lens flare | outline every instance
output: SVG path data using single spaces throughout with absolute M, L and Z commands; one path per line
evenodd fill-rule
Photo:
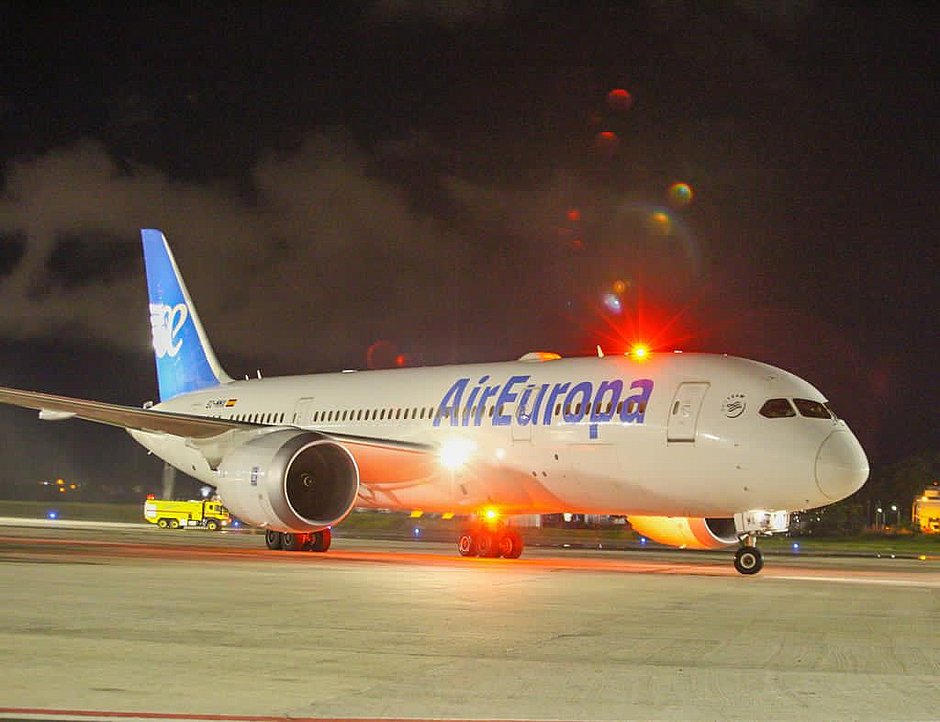
M 601 131 L 595 137 L 595 146 L 598 151 L 605 155 L 614 155 L 619 148 L 620 140 L 616 133 L 609 131 Z
M 612 313 L 619 314 L 622 312 L 622 304 L 620 299 L 615 293 L 606 293 L 603 298 L 603 303 L 606 309 Z
M 631 107 L 633 99 L 630 93 L 626 90 L 622 88 L 615 88 L 608 92 L 606 99 L 607 105 L 610 110 L 617 112 L 626 112 Z
M 679 182 L 671 185 L 668 190 L 667 194 L 670 202 L 673 206 L 679 208 L 687 206 L 692 202 L 694 195 L 692 188 L 686 183 Z
M 665 211 L 654 211 L 648 218 L 647 223 L 648 229 L 654 234 L 662 236 L 669 235 L 672 229 L 672 224 L 670 216 Z

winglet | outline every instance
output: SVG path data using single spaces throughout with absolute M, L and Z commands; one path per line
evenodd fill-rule
M 154 229 L 141 229 L 149 297 L 149 309 L 158 380 L 160 399 L 165 401 L 181 394 L 215 386 L 232 381 L 220 365 L 208 340 L 164 235 L 161 231 Z

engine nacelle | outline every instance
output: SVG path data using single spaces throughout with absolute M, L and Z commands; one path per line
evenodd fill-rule
M 738 543 L 734 519 L 716 519 L 673 517 L 635 516 L 630 515 L 628 520 L 635 531 L 659 543 L 686 549 L 717 549 L 727 547 Z
M 348 515 L 355 503 L 359 487 L 359 472 L 355 460 L 346 448 L 318 433 L 284 429 L 253 437 L 225 455 L 218 467 L 218 491 L 227 508 L 237 517 L 253 525 L 283 531 L 306 532 L 318 531 L 336 524 Z

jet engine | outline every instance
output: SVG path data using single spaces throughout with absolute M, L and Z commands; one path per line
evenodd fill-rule
M 719 549 L 739 543 L 733 518 L 702 518 L 635 516 L 630 515 L 628 520 L 635 531 L 659 543 L 686 549 Z
M 359 472 L 356 462 L 348 450 L 334 441 L 318 433 L 283 429 L 252 438 L 226 453 L 218 467 L 218 489 L 223 502 L 235 516 L 253 525 L 282 531 L 311 532 L 328 528 L 345 518 L 355 505 L 359 487 Z

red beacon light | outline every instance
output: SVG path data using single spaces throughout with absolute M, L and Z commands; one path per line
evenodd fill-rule
M 632 357 L 637 360 L 643 360 L 647 359 L 650 353 L 649 347 L 644 344 L 634 344 L 628 352 L 627 355 Z

